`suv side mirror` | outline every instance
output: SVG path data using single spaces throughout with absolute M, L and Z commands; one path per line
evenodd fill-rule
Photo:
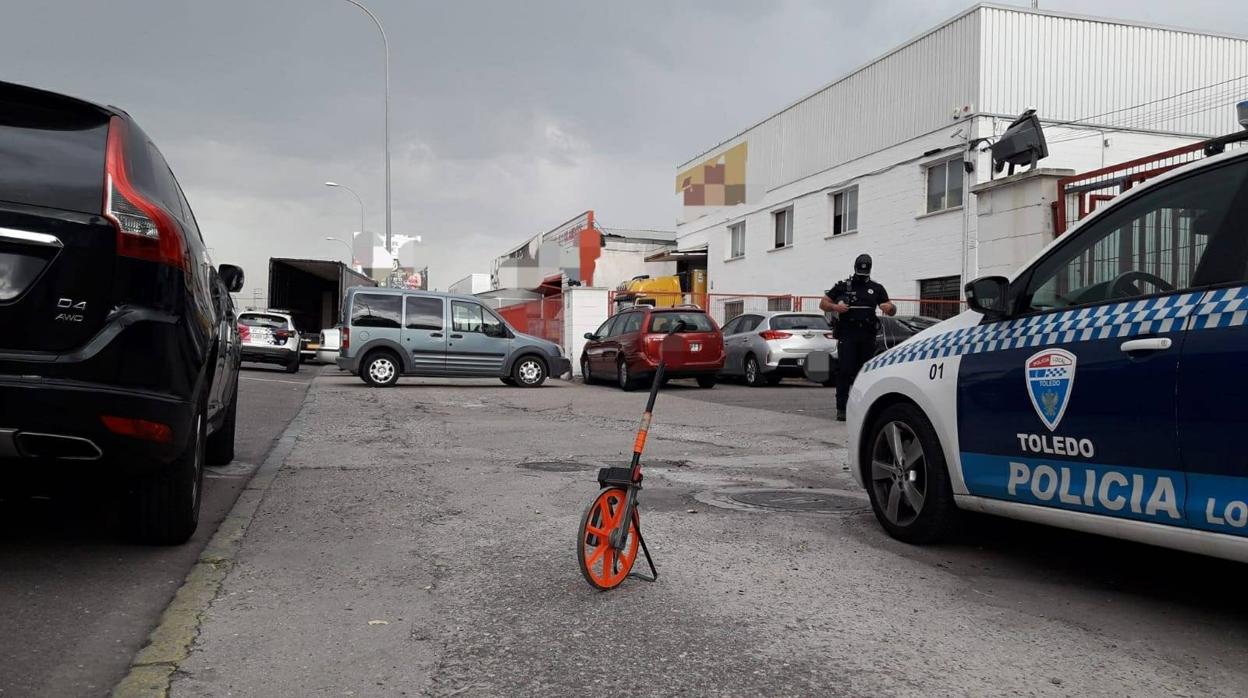
M 597 341 L 600 339 L 599 336 L 592 332 L 588 332 L 584 334 L 584 339 L 591 341 Z
M 990 276 L 978 278 L 965 285 L 965 295 L 969 307 L 990 317 L 1000 318 L 1008 315 L 1007 300 L 1009 282 L 1007 278 L 1002 276 Z
M 244 284 L 244 272 L 242 268 L 234 265 L 226 264 L 221 264 L 218 269 L 218 274 L 230 294 L 242 291 Z

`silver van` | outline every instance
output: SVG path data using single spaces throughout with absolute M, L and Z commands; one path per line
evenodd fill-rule
M 393 386 L 401 375 L 436 377 L 497 377 L 505 384 L 523 387 L 539 387 L 550 376 L 560 376 L 570 371 L 571 367 L 560 346 L 552 342 L 517 332 L 492 310 L 473 297 L 429 292 L 365 287 L 349 288 L 343 302 L 344 319 L 337 365 L 375 387 Z

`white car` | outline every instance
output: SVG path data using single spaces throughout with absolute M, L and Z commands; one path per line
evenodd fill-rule
M 315 359 L 318 363 L 327 364 L 332 364 L 336 363 L 340 353 L 341 332 L 340 328 L 326 328 L 320 334 L 318 345 L 315 355 Z
M 919 543 L 937 539 L 955 524 L 959 509 L 989 513 L 1248 562 L 1248 459 L 1236 435 L 1248 422 L 1248 150 L 1211 157 L 1159 177 L 1114 200 L 1049 245 L 1012 278 L 986 277 L 967 284 L 968 311 L 929 329 L 869 361 L 853 385 L 848 408 L 850 470 L 866 489 L 879 522 L 894 538 Z
M 242 358 L 243 362 L 256 362 L 282 365 L 289 374 L 298 372 L 301 360 L 300 353 L 300 337 L 289 314 L 273 311 L 248 311 L 239 314 L 238 319 Z

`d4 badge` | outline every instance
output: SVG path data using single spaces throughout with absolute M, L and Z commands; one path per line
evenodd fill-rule
M 1062 349 L 1046 349 L 1028 358 L 1025 363 L 1026 383 L 1029 397 L 1033 406 L 1041 420 L 1050 431 L 1054 431 L 1060 422 L 1069 403 L 1075 377 L 1077 359 L 1075 355 Z

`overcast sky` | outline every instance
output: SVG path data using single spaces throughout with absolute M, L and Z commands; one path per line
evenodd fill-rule
M 489 272 L 489 260 L 530 236 L 591 207 L 605 226 L 673 229 L 676 212 L 673 179 L 677 165 L 818 87 L 969 7 L 965 0 L 743 1 L 364 0 L 383 21 L 391 43 L 393 232 L 423 235 L 433 285 L 442 288 L 471 272 Z M 216 262 L 241 263 L 250 276 L 244 296 L 266 285 L 268 256 L 345 258 L 345 248 L 324 238 L 358 229 L 358 206 L 348 193 L 323 187 L 325 179 L 351 185 L 364 199 L 369 230 L 384 231 L 382 52 L 376 29 L 360 10 L 340 0 L 1 0 L 0 78 L 120 106 L 134 115 L 165 153 L 195 210 Z M 1248 5 L 1239 0 L 1040 0 L 1045 8 L 1248 35 Z

